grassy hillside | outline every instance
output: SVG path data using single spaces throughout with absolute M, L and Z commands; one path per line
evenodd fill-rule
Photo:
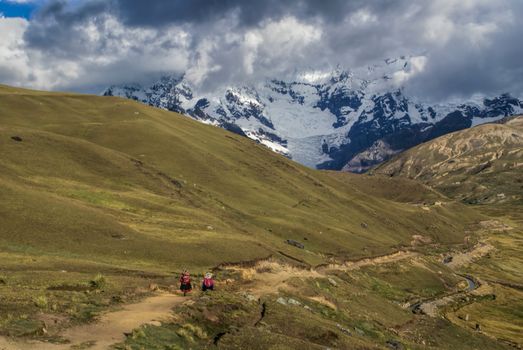
M 420 180 L 446 194 L 470 204 L 506 203 L 523 204 L 523 181 L 522 177 L 523 141 L 523 116 L 506 118 L 501 123 L 480 125 L 473 128 L 449 134 L 413 148 L 397 156 L 393 159 L 377 167 L 373 173 Z
M 0 239 L 4 250 L 64 255 L 101 262 L 175 268 L 185 265 L 208 266 L 226 261 L 237 261 L 258 258 L 281 251 L 313 264 L 320 263 L 326 253 L 344 257 L 356 257 L 368 254 L 381 254 L 411 240 L 412 234 L 427 235 L 440 242 L 461 242 L 465 225 L 476 219 L 475 214 L 460 206 L 460 220 L 456 220 L 454 205 L 426 212 L 408 202 L 434 198 L 435 194 L 425 188 L 401 199 L 374 195 L 368 191 L 377 180 L 369 177 L 355 179 L 354 175 L 322 173 L 308 169 L 275 154 L 249 140 L 210 126 L 206 126 L 179 115 L 118 98 L 38 92 L 2 87 L 0 91 L 0 148 L 2 153 L 0 211 L 1 220 Z M 284 244 L 284 239 L 294 239 L 305 244 L 306 250 L 301 250 Z M 408 187 L 404 182 L 396 182 L 393 186 Z M 15 141 L 12 136 L 19 136 L 23 141 Z
M 411 179 L 313 171 L 274 153 L 248 139 L 179 115 L 118 98 L 31 91 L 0 86 L 0 336 L 0 346 L 7 349 L 36 348 L 2 336 L 42 339 L 48 349 L 70 349 L 63 329 L 94 320 L 100 313 L 140 299 L 151 293 L 150 283 L 169 291 L 178 282 L 175 273 L 187 267 L 196 275 L 217 265 L 218 290 L 213 294 L 197 294 L 176 307 L 171 320 L 136 329 L 117 348 L 127 349 L 208 348 L 249 348 L 258 343 L 260 349 L 389 348 L 396 343 L 413 349 L 449 347 L 503 349 L 508 348 L 489 336 L 470 334 L 470 325 L 412 313 L 410 304 L 461 293 L 463 278 L 441 262 L 443 252 L 471 249 L 484 233 L 479 229 L 487 217 Z M 508 325 L 491 322 L 495 337 L 505 334 Z M 400 251 L 398 255 L 362 260 L 354 265 L 344 262 Z M 287 238 L 302 242 L 304 250 L 284 243 Z M 470 313 L 476 315 L 490 305 L 478 304 Z M 489 273 L 506 261 L 500 254 Z M 506 334 L 513 341 L 519 341 L 517 329 Z M 507 282 L 519 278 L 517 273 L 506 274 Z M 89 348 L 92 344 L 75 344 L 76 348 Z M 223 263 L 248 262 L 234 265 Z
M 460 269 L 461 273 L 474 276 L 483 284 L 480 298 L 474 302 L 454 305 L 447 311 L 446 316 L 453 324 L 469 330 L 475 326 L 468 319 L 476 319 L 486 333 L 516 348 L 521 348 L 523 343 L 522 332 L 523 297 L 521 281 L 523 280 L 523 260 L 520 255 L 523 248 L 523 195 L 523 116 L 507 118 L 498 123 L 481 125 L 473 128 L 446 135 L 408 150 L 374 169 L 373 174 L 387 175 L 389 179 L 411 179 L 418 180 L 447 195 L 468 204 L 496 220 L 483 221 L 482 226 L 491 230 L 481 240 L 490 250 L 487 254 L 479 255 L 471 265 Z M 499 226 L 496 222 L 504 223 Z M 490 294 L 491 298 L 484 297 Z

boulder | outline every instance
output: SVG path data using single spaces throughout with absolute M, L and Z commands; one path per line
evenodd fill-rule
M 302 244 L 302 243 L 291 239 L 287 239 L 285 242 L 290 245 L 294 246 L 300 249 L 304 249 L 304 244 Z
M 331 285 L 335 287 L 339 286 L 338 285 L 336 281 L 332 278 L 329 277 L 328 280 Z
M 394 350 L 404 350 L 405 348 L 403 344 L 396 340 L 387 340 L 386 343 L 387 347 Z

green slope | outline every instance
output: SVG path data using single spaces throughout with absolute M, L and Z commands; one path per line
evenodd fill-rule
M 440 261 L 452 249 L 467 249 L 486 234 L 478 223 L 486 217 L 416 181 L 404 178 L 317 171 L 301 166 L 245 138 L 176 114 L 118 98 L 31 91 L 0 86 L 0 344 L 8 336 L 63 343 L 63 328 L 94 320 L 99 313 L 129 303 L 151 293 L 150 282 L 167 291 L 178 283 L 174 271 L 190 267 L 193 276 L 221 263 L 249 261 L 273 255 L 275 259 L 237 270 L 238 266 L 216 270 L 218 287 L 214 294 L 196 294 L 175 310 L 172 320 L 135 330 L 118 348 L 214 348 L 218 336 L 219 348 L 337 348 L 388 348 L 392 339 L 411 349 L 446 349 L 450 347 L 504 349 L 504 344 L 444 319 L 417 315 L 402 306 L 429 297 L 442 297 L 459 289 L 462 279 Z M 294 263 L 317 265 L 409 249 L 417 252 L 399 253 L 410 258 L 399 260 L 378 258 L 356 270 L 330 270 L 323 265 L 315 270 L 297 268 Z M 518 342 L 518 337 L 505 332 L 506 324 L 484 327 Z M 478 302 L 471 314 L 499 306 Z M 302 306 L 281 304 L 280 297 L 297 299 Z M 283 243 L 288 238 L 304 243 L 305 250 Z M 254 287 L 267 291 L 257 302 L 251 294 Z M 489 260 L 492 265 L 510 261 L 501 255 Z M 504 317 L 510 321 L 514 317 L 502 309 Z M 504 278 L 510 281 L 520 275 L 514 273 Z M 265 276 L 258 284 L 251 278 Z M 282 281 L 277 273 L 285 272 Z
M 312 264 L 323 262 L 325 256 L 353 257 L 383 253 L 410 242 L 412 235 L 425 235 L 444 243 L 462 242 L 465 227 L 477 218 L 476 214 L 454 203 L 425 212 L 411 202 L 435 201 L 438 195 L 419 185 L 414 191 L 404 180 L 385 184 L 371 177 L 313 171 L 273 153 L 249 140 L 214 127 L 204 125 L 179 115 L 118 98 L 42 92 L 0 87 L 0 151 L 2 155 L 0 178 L 0 215 L 2 219 L 0 242 L 4 250 L 33 252 L 38 254 L 67 255 L 89 260 L 172 269 L 184 265 L 204 267 L 227 261 L 248 260 L 282 252 Z M 371 188 L 397 188 L 401 196 L 384 196 Z M 286 245 L 285 239 L 294 239 L 305 243 L 305 251 Z M 12 140 L 12 136 L 21 136 L 22 142 Z

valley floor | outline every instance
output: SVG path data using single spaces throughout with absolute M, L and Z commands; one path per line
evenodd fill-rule
M 26 314 L 26 323 L 19 317 L 17 327 L 4 319 L 1 326 L 4 333 L 9 332 L 12 336 L 0 338 L 0 349 L 10 350 L 21 349 L 164 349 L 209 348 L 240 349 L 246 347 L 264 349 L 320 349 L 324 348 L 355 349 L 373 348 L 396 349 L 444 349 L 449 347 L 463 349 L 497 349 L 520 348 L 523 343 L 523 290 L 520 281 L 523 262 L 517 253 L 522 247 L 521 231 L 494 220 L 483 222 L 479 240 L 457 250 L 432 245 L 412 247 L 387 255 L 353 261 L 327 264 L 312 268 L 288 259 L 275 257 L 234 265 L 228 264 L 215 269 L 218 280 L 217 291 L 210 293 L 195 292 L 192 296 L 184 297 L 177 294 L 175 277 L 141 273 L 140 281 L 120 296 L 111 275 L 106 276 L 105 285 L 87 291 L 62 285 L 60 293 L 72 295 L 72 302 L 81 315 L 81 307 L 99 305 L 99 309 L 83 320 L 75 316 L 66 316 L 51 307 L 41 305 L 34 324 Z M 112 302 L 105 303 L 96 298 L 106 293 L 111 294 Z

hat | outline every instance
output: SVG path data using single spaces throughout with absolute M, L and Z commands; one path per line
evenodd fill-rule
M 209 272 L 208 271 L 205 275 L 205 278 L 209 278 L 208 279 L 212 278 L 212 274 Z

